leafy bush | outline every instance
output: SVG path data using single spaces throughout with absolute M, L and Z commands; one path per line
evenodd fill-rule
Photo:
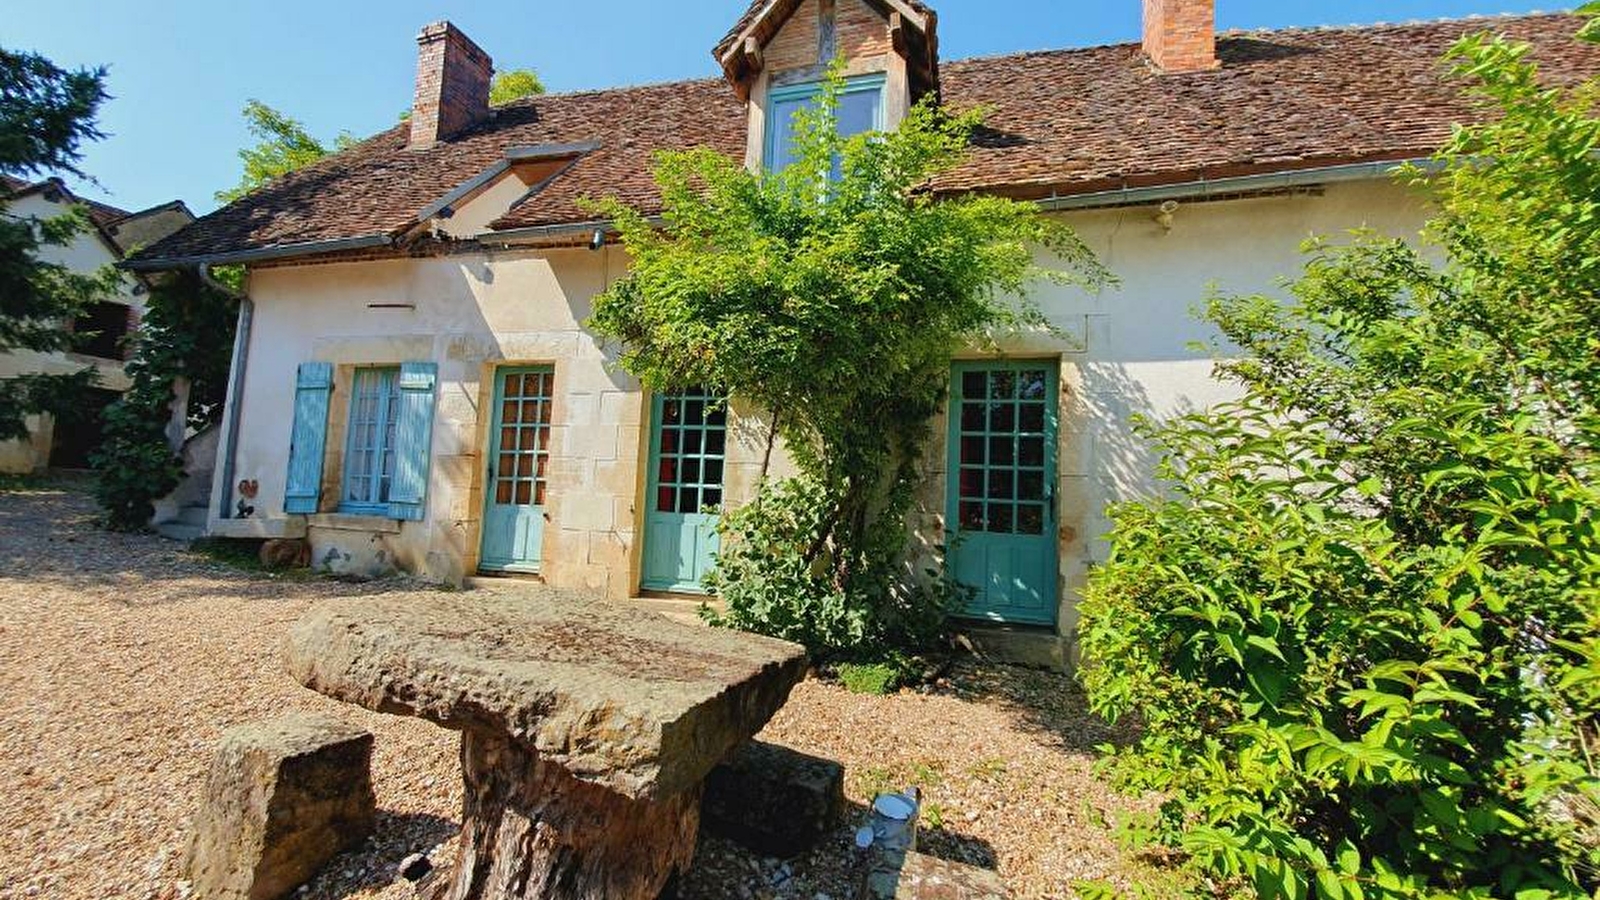
M 904 672 L 897 666 L 888 662 L 875 663 L 842 663 L 837 666 L 837 674 L 840 681 L 847 689 L 854 693 L 876 695 L 885 695 L 901 687 Z
M 904 529 L 892 520 L 882 520 L 870 544 L 862 547 L 817 547 L 828 515 L 835 505 L 829 501 L 826 487 L 802 476 L 763 486 L 754 501 L 725 515 L 720 527 L 723 539 L 715 567 L 705 584 L 723 600 L 724 613 L 704 612 L 712 624 L 765 634 L 801 643 L 821 655 L 878 654 L 891 647 L 924 648 L 940 637 L 946 618 L 966 599 L 963 590 L 933 571 L 921 578 L 902 577 L 896 565 L 904 543 Z M 848 567 L 840 567 L 833 555 L 846 552 L 859 554 Z M 843 568 L 851 574 L 845 581 L 826 576 Z
M 613 200 L 594 209 L 615 221 L 633 263 L 629 274 L 596 298 L 591 330 L 620 344 L 620 363 L 652 391 L 712 384 L 764 411 L 805 478 L 752 503 L 731 529 L 757 541 L 724 549 L 717 585 L 730 606 L 729 624 L 815 641 L 814 650 L 854 645 L 876 634 L 905 634 L 906 621 L 879 621 L 920 594 L 900 595 L 909 511 L 931 420 L 942 406 L 952 353 L 1003 330 L 1041 328 L 1044 321 L 1025 293 L 1041 279 L 1095 285 L 1105 276 L 1077 236 L 1027 203 L 978 193 L 940 200 L 925 190 L 928 179 L 961 163 L 979 117 L 946 115 L 929 100 L 917 105 L 896 131 L 841 137 L 835 124 L 843 67 L 836 65 L 817 108 L 796 115 L 795 162 L 779 172 L 760 173 L 709 149 L 660 154 L 655 174 L 665 209 L 655 221 Z M 1042 246 L 1057 255 L 1049 271 L 1036 266 L 1034 252 Z
M 1446 171 L 1432 184 L 1439 210 L 1426 235 L 1448 264 L 1435 268 L 1427 251 L 1365 233 L 1343 248 L 1316 243 L 1290 309 L 1269 297 L 1216 298 L 1207 312 L 1239 354 L 1220 370 L 1245 389 L 1239 402 L 1145 430 L 1162 452 L 1166 495 L 1115 508 L 1111 561 L 1096 572 L 1082 610 L 1086 681 L 1094 708 L 1111 717 L 1138 710 L 1148 725 L 1140 742 L 1109 761 L 1121 785 L 1167 791 L 1171 799 L 1142 833 L 1186 852 L 1192 865 L 1224 886 L 1247 884 L 1263 897 L 1588 897 L 1599 885 L 1600 776 L 1593 758 L 1600 701 L 1600 302 L 1600 123 L 1589 110 L 1594 84 L 1573 93 L 1541 88 L 1521 46 L 1476 36 L 1452 52 L 1501 115 L 1458 133 L 1441 156 Z

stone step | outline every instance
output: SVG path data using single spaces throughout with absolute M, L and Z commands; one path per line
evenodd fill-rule
M 1010 894 L 997 872 L 912 851 L 907 854 L 893 894 L 893 900 L 1009 900 Z
M 159 523 L 155 526 L 158 534 L 167 539 L 188 543 L 205 535 L 205 525 L 195 525 L 187 524 L 177 521 Z
M 209 508 L 203 504 L 186 505 L 180 509 L 176 518 L 170 521 L 188 525 L 204 526 L 208 519 Z

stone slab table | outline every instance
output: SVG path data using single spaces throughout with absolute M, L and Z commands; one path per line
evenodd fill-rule
M 626 605 L 553 590 L 531 590 L 526 594 L 437 594 L 343 599 L 319 604 L 292 626 L 285 643 L 285 666 L 301 683 L 326 695 L 377 711 L 421 717 L 462 733 L 463 825 L 455 865 L 442 895 L 449 900 L 516 898 L 605 898 L 609 900 L 653 900 L 675 873 L 686 870 L 694 852 L 704 777 L 725 755 L 760 729 L 781 706 L 806 669 L 805 650 L 787 642 L 678 622 Z

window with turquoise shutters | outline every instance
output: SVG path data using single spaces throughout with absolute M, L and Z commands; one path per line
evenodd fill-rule
M 432 424 L 435 405 L 437 366 L 430 362 L 412 362 L 401 365 L 398 382 L 398 408 L 395 414 L 395 467 L 390 492 L 390 516 L 397 519 L 418 521 L 424 518 L 429 475 Z
M 332 385 L 332 364 L 324 362 L 308 362 L 300 365 L 297 373 L 293 425 L 284 505 L 285 513 L 304 514 L 317 512 L 320 497 L 329 402 Z

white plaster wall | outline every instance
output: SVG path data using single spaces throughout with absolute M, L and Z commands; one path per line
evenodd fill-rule
M 114 391 L 126 390 L 129 384 L 124 367 L 120 362 L 67 353 L 42 353 L 20 350 L 0 354 L 0 379 L 23 374 L 68 374 L 91 366 L 100 373 L 101 386 Z M 66 246 L 43 246 L 38 254 L 41 260 L 62 265 L 76 272 L 91 273 L 116 262 L 118 258 L 93 230 L 78 235 Z M 0 472 L 16 473 L 33 471 L 47 464 L 51 448 L 48 417 L 29 417 L 31 436 L 27 441 L 0 441 Z M 63 204 L 53 203 L 36 193 L 15 200 L 6 207 L 5 214 L 12 217 L 46 219 L 62 215 L 68 208 Z M 113 300 L 129 305 L 143 313 L 144 297 L 133 294 L 134 278 L 124 275 L 122 289 Z
M 258 269 L 248 286 L 257 306 L 243 397 L 236 479 L 258 480 L 257 516 L 281 519 L 285 463 L 291 428 L 295 368 L 303 360 L 331 361 L 342 367 L 428 359 L 441 365 L 427 519 L 395 525 L 313 518 L 311 535 L 318 560 L 334 557 L 357 571 L 395 565 L 443 580 L 456 580 L 475 569 L 483 483 L 482 444 L 494 364 L 554 364 L 556 391 L 544 575 L 552 583 L 628 597 L 638 587 L 638 518 L 647 452 L 648 399 L 582 327 L 596 293 L 625 272 L 625 254 L 611 248 L 505 252 L 443 258 Z M 1063 374 L 1058 494 L 1061 506 L 1060 631 L 1069 638 L 1075 626 L 1075 599 L 1093 562 L 1104 557 L 1105 505 L 1150 489 L 1152 456 L 1130 431 L 1132 415 L 1169 416 L 1226 399 L 1232 390 L 1213 379 L 1211 355 L 1188 346 L 1213 336 L 1191 313 L 1212 290 L 1273 293 L 1304 264 L 1298 245 L 1313 234 L 1336 235 L 1363 224 L 1396 235 L 1415 235 L 1426 214 L 1420 201 L 1384 182 L 1330 186 L 1325 193 L 1182 205 L 1169 232 L 1153 220 L 1153 206 L 1062 214 L 1121 282 L 1096 296 L 1071 287 L 1040 285 L 1033 297 L 1065 336 L 1009 340 L 1006 354 L 1056 360 Z M 765 445 L 765 418 L 734 404 L 726 496 L 735 503 L 752 493 Z M 945 465 L 942 436 L 932 451 L 916 529 L 927 543 L 938 543 L 943 525 Z M 330 465 L 323 508 L 334 508 L 349 377 L 337 378 L 328 438 Z M 793 471 L 780 447 L 773 474 Z
M 1329 185 L 1321 195 L 1304 194 L 1179 205 L 1170 232 L 1155 221 L 1155 206 L 1063 213 L 1060 219 L 1073 227 L 1121 283 L 1095 296 L 1060 285 L 1041 285 L 1033 296 L 1050 320 L 1073 337 L 1068 341 L 1016 341 L 1009 348 L 1018 355 L 1059 356 L 1063 367 L 1059 481 L 1061 569 L 1059 631 L 1070 638 L 1076 626 L 1075 603 L 1091 565 L 1107 556 L 1105 506 L 1151 491 L 1154 456 L 1132 432 L 1131 417 L 1137 414 L 1158 419 L 1200 409 L 1237 395 L 1233 387 L 1213 379 L 1213 353 L 1190 347 L 1195 341 L 1210 346 L 1217 334 L 1193 314 L 1213 291 L 1288 296 L 1281 283 L 1303 269 L 1302 241 L 1316 235 L 1340 238 L 1359 226 L 1415 239 L 1429 211 L 1419 197 L 1386 181 Z M 943 453 L 936 461 L 938 517 L 942 521 Z

